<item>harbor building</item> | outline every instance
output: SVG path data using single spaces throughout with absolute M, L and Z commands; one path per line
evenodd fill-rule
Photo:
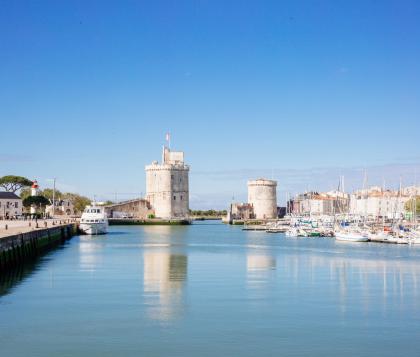
M 227 213 L 227 219 L 226 217 L 227 222 L 231 222 L 234 220 L 250 220 L 255 218 L 253 206 L 251 204 L 245 203 L 232 203 Z
M 52 217 L 54 215 L 63 215 L 70 216 L 75 214 L 74 206 L 72 201 L 68 199 L 59 199 L 52 202 L 51 200 L 51 205 L 48 205 L 45 210 L 46 214 Z
M 272 180 L 262 179 L 248 181 L 248 203 L 253 206 L 254 214 L 256 219 L 273 219 L 277 218 L 277 182 Z
M 185 164 L 184 157 L 184 152 L 171 151 L 168 147 L 163 147 L 162 158 L 162 164 L 155 161 L 150 165 L 146 166 L 146 199 L 154 209 L 154 213 L 157 218 L 169 219 L 174 218 L 187 218 L 189 215 L 189 166 Z
M 0 219 L 5 219 L 16 218 L 22 215 L 22 199 L 13 192 L 0 192 Z
M 404 194 L 404 190 L 396 190 L 398 191 L 386 190 L 377 186 L 375 186 L 368 189 L 360 190 L 353 193 L 350 198 L 350 214 L 362 216 L 379 217 L 383 217 L 391 219 L 397 219 L 403 217 L 406 211 L 405 206 L 410 199 L 410 195 Z
M 131 200 L 108 205 L 104 208 L 109 218 L 125 219 L 144 219 L 154 215 L 154 211 L 150 204 L 147 200 L 143 199 L 135 199 Z
M 146 197 L 111 204 L 106 206 L 105 210 L 109 218 L 120 219 L 131 219 L 142 220 L 155 218 L 165 220 L 173 220 L 188 221 L 189 213 L 189 166 L 185 163 L 184 156 L 184 152 L 176 151 L 171 151 L 169 147 L 164 146 L 162 153 L 162 162 L 155 161 L 145 167 L 146 179 Z
M 308 192 L 298 195 L 293 199 L 288 202 L 288 211 L 296 215 L 313 215 L 317 216 L 347 213 L 349 209 L 349 195 L 340 191 L 332 191 L 328 192 L 324 192 L 320 193 L 316 192 Z

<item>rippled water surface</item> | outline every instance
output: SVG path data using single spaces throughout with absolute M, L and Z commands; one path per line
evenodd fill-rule
M 76 237 L 34 263 L 0 277 L 0 356 L 277 356 L 420 356 L 420 247 L 358 243 L 337 242 L 332 239 L 296 239 L 260 232 L 243 232 L 240 228 L 214 223 L 203 223 L 185 227 L 111 227 L 109 235 L 97 237 Z

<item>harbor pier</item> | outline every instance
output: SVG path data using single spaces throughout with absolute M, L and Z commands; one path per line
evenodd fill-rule
M 9 232 L 9 227 L 6 228 L 7 222 L 2 228 L 0 232 L 0 272 L 20 265 L 40 255 L 47 250 L 69 239 L 77 233 L 77 222 L 56 223 L 52 221 L 49 226 L 42 228 L 36 228 L 36 223 L 40 227 L 39 222 L 33 221 L 34 226 L 24 228 L 20 227 L 11 227 Z

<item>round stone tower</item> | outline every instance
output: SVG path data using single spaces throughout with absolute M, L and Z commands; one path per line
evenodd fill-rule
M 248 203 L 252 205 L 254 209 L 255 218 L 260 219 L 273 219 L 277 218 L 277 196 L 276 192 L 277 186 L 277 182 L 272 180 L 262 179 L 255 180 L 248 181 Z
M 184 163 L 184 152 L 172 152 L 164 146 L 163 153 L 162 165 L 155 161 L 150 165 L 146 166 L 146 198 L 154 209 L 156 218 L 162 218 L 166 219 L 175 218 L 187 218 L 189 215 L 189 166 Z

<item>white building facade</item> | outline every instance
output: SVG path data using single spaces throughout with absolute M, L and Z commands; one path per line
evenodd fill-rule
M 18 217 L 22 215 L 23 206 L 22 203 L 22 199 L 13 192 L 0 192 L 0 219 L 7 219 L 14 218 Z
M 403 217 L 406 211 L 405 206 L 410 197 L 396 191 L 383 190 L 376 188 L 371 188 L 373 189 L 358 191 L 351 195 L 350 202 L 350 214 L 362 216 L 393 218 L 397 219 Z
M 309 216 L 313 215 L 317 216 L 347 213 L 349 208 L 349 195 L 340 191 L 331 191 L 323 193 L 313 192 L 309 192 L 299 195 L 293 200 L 292 207 L 292 213 L 299 215 L 304 215 Z

